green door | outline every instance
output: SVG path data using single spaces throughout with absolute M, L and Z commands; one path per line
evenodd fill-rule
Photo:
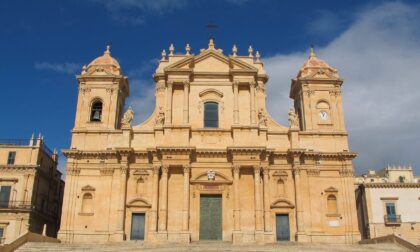
M 290 239 L 289 222 L 289 218 L 288 214 L 277 214 L 276 217 L 276 233 L 277 241 L 289 241 Z
M 222 199 L 221 195 L 200 195 L 200 227 L 199 240 L 222 240 Z
M 132 216 L 131 236 L 131 240 L 144 240 L 144 236 L 145 218 L 145 214 L 143 213 L 133 213 Z

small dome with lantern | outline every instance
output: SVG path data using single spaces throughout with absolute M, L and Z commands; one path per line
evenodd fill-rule
M 122 73 L 120 66 L 117 60 L 111 56 L 110 47 L 109 45 L 108 45 L 103 55 L 93 60 L 88 66 L 84 66 L 82 72 L 82 74 L 89 74 L 100 73 L 117 75 L 121 75 Z
M 307 61 L 301 67 L 297 76 L 298 79 L 313 78 L 317 78 L 321 79 L 326 78 L 340 79 L 337 69 L 336 69 L 332 67 L 327 63 L 323 60 L 319 59 L 316 55 L 312 46 L 310 50 L 310 55 Z

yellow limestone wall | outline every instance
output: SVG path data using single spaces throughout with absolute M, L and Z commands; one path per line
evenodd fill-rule
M 139 125 L 131 125 L 130 109 L 125 114 L 119 109 L 129 94 L 129 84 L 118 63 L 110 54 L 109 49 L 87 66 L 77 78 L 79 83 L 79 95 L 71 146 L 64 152 L 67 157 L 67 177 L 61 228 L 58 238 L 65 242 L 103 242 L 129 240 L 131 232 L 131 217 L 133 213 L 146 213 L 145 242 L 187 242 L 199 240 L 200 220 L 200 194 L 217 194 L 222 196 L 222 240 L 237 243 L 268 243 L 276 241 L 276 214 L 289 214 L 290 240 L 302 242 L 353 243 L 360 239 L 357 223 L 352 180 L 353 168 L 351 160 L 357 155 L 348 149 L 347 134 L 344 124 L 340 89 L 342 82 L 336 70 L 317 57 L 313 51 L 292 82 L 290 96 L 295 102 L 294 111 L 289 114 L 290 126 L 283 126 L 271 119 L 266 109 L 266 88 L 268 77 L 258 55 L 242 56 L 227 56 L 211 42 L 196 55 L 175 53 L 171 50 L 163 55 L 154 75 L 156 86 L 156 107 L 149 119 Z M 219 128 L 204 128 L 204 102 L 218 102 Z M 101 122 L 89 122 L 90 108 L 93 99 L 102 99 L 104 107 Z M 83 213 L 83 198 L 86 193 L 92 195 L 93 209 Z M 329 213 L 327 199 L 331 195 L 336 198 L 336 211 Z M 328 113 L 327 120 L 319 119 L 321 110 Z

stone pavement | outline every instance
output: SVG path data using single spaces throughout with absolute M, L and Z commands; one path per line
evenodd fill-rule
M 309 244 L 285 243 L 281 243 L 266 245 L 257 245 L 253 244 L 243 245 L 232 245 L 231 243 L 221 242 L 195 242 L 187 245 L 177 244 L 153 245 L 148 245 L 141 242 L 129 242 L 102 244 L 71 244 L 49 243 L 27 243 L 16 251 L 21 252 L 50 252 L 55 251 L 60 252 L 73 251 L 71 252 L 94 251 L 109 252 L 113 251 L 117 252 L 130 251 L 150 251 L 161 252 L 196 251 L 207 251 L 211 252 L 222 251 L 255 252 L 288 251 L 292 252 L 299 251 L 327 251 L 348 252 L 391 251 L 408 251 L 408 250 L 396 244 L 389 243 L 362 245 L 345 245 Z

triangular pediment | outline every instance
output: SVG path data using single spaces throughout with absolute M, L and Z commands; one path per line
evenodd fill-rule
M 228 72 L 233 70 L 249 72 L 258 72 L 258 69 L 251 65 L 234 57 L 227 57 L 217 50 L 207 50 L 195 56 L 191 56 L 165 67 L 165 71 L 172 71 L 181 70 L 179 71 L 191 70 L 195 72 Z

